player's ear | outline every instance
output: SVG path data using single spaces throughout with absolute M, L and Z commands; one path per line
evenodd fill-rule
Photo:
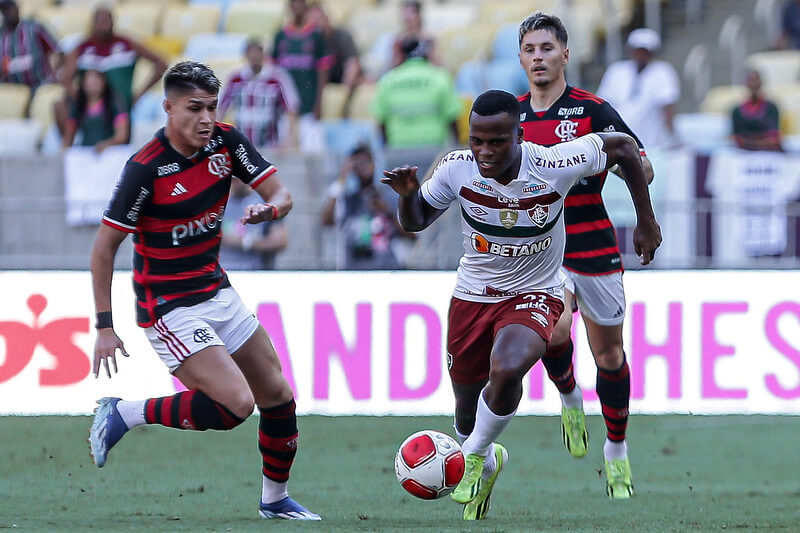
M 569 48 L 565 48 L 564 51 L 564 64 L 568 63 L 569 62 L 570 50 Z
M 171 112 L 173 104 L 171 100 L 169 98 L 165 98 L 162 102 L 162 106 L 165 112 L 169 115 Z
M 520 126 L 517 131 L 517 144 L 521 144 L 523 142 L 524 138 L 524 131 L 522 127 Z

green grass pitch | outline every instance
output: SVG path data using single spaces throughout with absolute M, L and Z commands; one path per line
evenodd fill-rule
M 256 503 L 260 494 L 260 459 L 256 445 L 256 417 L 231 432 L 188 433 L 159 427 L 136 428 L 111 452 L 106 466 L 99 470 L 90 462 L 86 440 L 89 417 L 0 417 L 0 531 L 226 531 L 402 532 L 475 531 L 486 532 L 565 531 L 661 532 L 706 531 L 800 531 L 800 418 L 772 416 L 632 416 L 628 432 L 636 495 L 630 502 L 610 502 L 605 495 L 602 462 L 603 423 L 599 416 L 588 417 L 591 453 L 581 461 L 571 458 L 561 445 L 558 417 L 518 417 L 502 437 L 510 452 L 509 467 L 498 480 L 489 517 L 478 523 L 463 523 L 460 507 L 447 498 L 431 502 L 416 500 L 401 489 L 394 478 L 393 461 L 397 446 L 409 434 L 425 427 L 452 433 L 450 417 L 300 417 L 301 440 L 290 486 L 292 496 L 323 516 L 323 522 L 309 523 L 258 520 Z

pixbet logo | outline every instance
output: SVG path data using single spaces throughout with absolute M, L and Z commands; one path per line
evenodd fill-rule
M 55 363 L 39 370 L 39 384 L 43 386 L 63 386 L 80 382 L 89 374 L 91 365 L 90 359 L 75 343 L 73 339 L 77 333 L 89 333 L 89 319 L 85 317 L 75 317 L 58 319 L 46 324 L 39 324 L 39 317 L 47 306 L 47 300 L 42 294 L 32 294 L 27 301 L 27 306 L 33 314 L 33 325 L 12 321 L 0 321 L 0 335 L 5 341 L 5 357 L 0 369 L 0 383 L 8 381 L 24 370 L 31 360 L 37 347 L 41 346 L 53 356 Z
M 187 224 L 180 224 L 173 226 L 171 232 L 173 245 L 178 247 L 181 239 L 209 232 L 217 227 L 222 221 L 224 214 L 224 207 L 221 207 L 219 213 L 213 212 L 206 213 L 201 217 L 191 221 Z

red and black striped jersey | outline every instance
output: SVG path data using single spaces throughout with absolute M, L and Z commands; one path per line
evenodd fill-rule
M 615 233 L 602 200 L 601 192 L 607 176 L 607 171 L 597 175 L 580 179 L 570 190 L 565 200 L 565 218 L 567 238 L 563 266 L 574 272 L 590 275 L 607 274 L 624 270 Z M 518 97 L 521 105 L 521 122 L 524 132 L 524 140 L 549 146 L 574 139 L 590 133 L 621 131 L 635 138 L 644 155 L 642 144 L 611 105 L 590 92 L 568 86 L 563 94 L 548 110 L 534 111 L 531 106 L 531 93 Z
M 133 277 L 138 325 L 146 327 L 174 308 L 194 305 L 211 298 L 222 288 L 229 286 L 228 277 L 218 262 L 222 223 L 232 178 L 236 177 L 254 188 L 277 170 L 265 160 L 242 133 L 230 125 L 217 122 L 209 144 L 189 159 L 173 149 L 165 136 L 163 128 L 126 163 L 103 217 L 103 223 L 113 228 L 134 234 Z

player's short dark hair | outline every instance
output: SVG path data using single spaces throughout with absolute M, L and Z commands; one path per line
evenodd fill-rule
M 566 28 L 560 18 L 554 15 L 549 15 L 545 14 L 540 11 L 537 11 L 526 18 L 521 24 L 519 28 L 519 45 L 521 45 L 525 35 L 533 31 L 540 30 L 548 30 L 552 32 L 560 43 L 566 48 L 568 40 L 568 34 Z
M 372 158 L 372 153 L 369 144 L 363 142 L 356 145 L 350 152 L 349 156 L 365 155 Z
M 168 69 L 164 76 L 164 85 L 165 93 L 176 91 L 183 93 L 200 89 L 212 94 L 218 94 L 221 86 L 221 82 L 210 68 L 204 64 L 193 61 L 184 61 L 174 65 Z
M 516 97 L 510 93 L 500 90 L 488 90 L 477 97 L 472 106 L 471 112 L 481 116 L 490 116 L 502 113 L 507 113 L 514 118 L 518 124 L 520 113 L 520 104 Z

